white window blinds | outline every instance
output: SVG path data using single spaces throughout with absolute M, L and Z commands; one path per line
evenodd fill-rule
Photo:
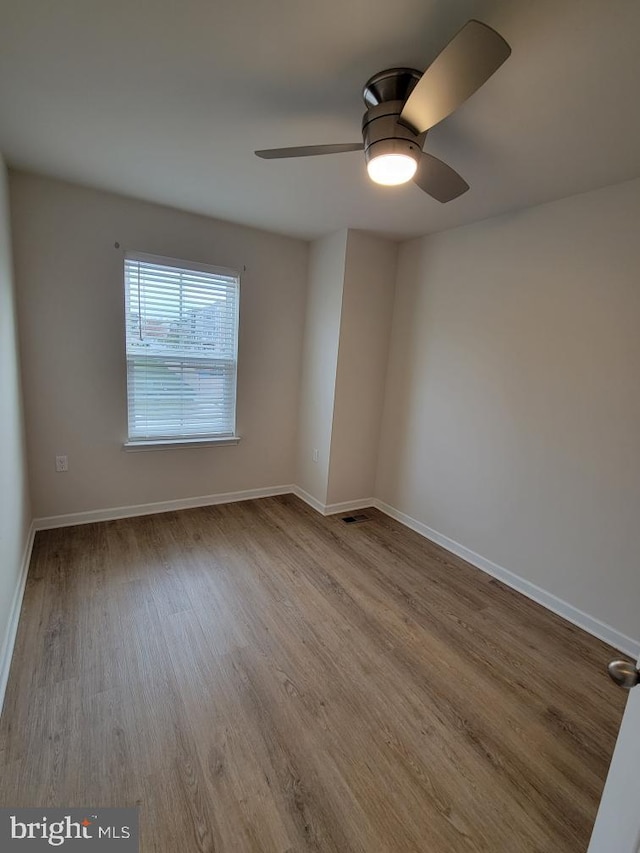
M 231 270 L 209 267 L 161 258 L 126 253 L 125 262 L 125 306 L 129 440 L 133 442 L 146 440 L 233 436 L 235 432 L 239 276 Z

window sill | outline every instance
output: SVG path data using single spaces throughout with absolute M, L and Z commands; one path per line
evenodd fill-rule
M 128 452 L 181 449 L 187 448 L 237 445 L 240 440 L 240 436 L 227 436 L 223 437 L 202 437 L 190 439 L 183 438 L 171 439 L 128 441 L 124 442 L 123 449 Z

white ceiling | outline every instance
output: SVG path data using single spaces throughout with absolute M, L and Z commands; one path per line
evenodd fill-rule
M 631 0 L 389 0 L 147 0 L 0 0 L 0 147 L 9 165 L 308 239 L 347 226 L 402 238 L 435 231 L 640 175 L 640 1 Z M 512 46 L 512 56 L 481 90 L 429 134 L 426 149 L 448 162 L 468 180 L 471 191 L 445 206 L 437 203 L 412 185 L 385 189 L 369 182 L 361 152 L 285 161 L 261 161 L 253 155 L 253 149 L 361 140 L 362 85 L 374 72 L 400 64 L 424 68 L 470 16 L 496 27 Z

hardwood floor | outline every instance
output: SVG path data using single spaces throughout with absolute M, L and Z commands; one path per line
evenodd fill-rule
M 337 517 L 323 518 L 292 495 L 38 533 L 35 545 L 0 732 L 0 804 L 8 806 L 140 805 L 141 851 L 259 853 L 448 853 L 460 851 L 582 853 L 586 848 L 625 700 L 604 673 L 613 650 L 374 510 L 365 524 L 347 525 Z

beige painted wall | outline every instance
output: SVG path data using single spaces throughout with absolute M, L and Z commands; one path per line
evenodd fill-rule
M 305 323 L 298 431 L 298 455 L 296 484 L 322 505 L 326 505 L 332 435 L 334 401 L 347 244 L 347 230 L 342 230 L 313 242 L 310 254 L 308 292 Z M 318 462 L 314 463 L 312 457 L 314 448 L 318 450 Z
M 299 380 L 308 257 L 308 243 L 22 173 L 11 174 L 14 247 L 18 288 L 28 446 L 34 514 L 38 517 L 289 484 L 294 480 Z M 122 251 L 128 249 L 242 269 L 238 402 L 238 432 L 243 438 L 238 446 L 127 453 L 120 448 L 127 434 L 123 313 Z M 55 454 L 69 455 L 69 473 L 55 473 Z
M 12 266 L 7 178 L 4 162 L 0 156 L 0 446 L 3 450 L 3 461 L 0 467 L 0 667 L 3 666 L 12 605 L 19 581 L 31 518 L 23 425 L 14 287 Z M 0 679 L 7 673 L 0 671 Z
M 342 301 L 327 499 L 328 504 L 372 498 L 374 489 L 392 315 L 398 244 L 360 231 L 348 230 Z
M 490 560 L 536 584 L 631 637 L 639 637 L 640 567 L 640 284 L 640 181 L 633 181 L 407 243 L 401 249 L 377 489 L 380 499 Z

